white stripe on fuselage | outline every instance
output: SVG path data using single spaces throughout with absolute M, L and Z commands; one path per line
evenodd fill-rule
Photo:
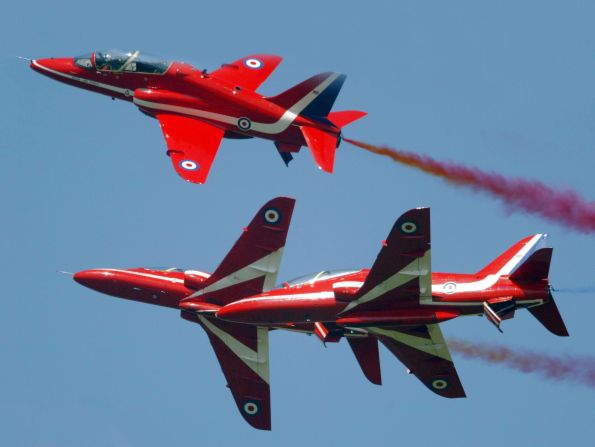
M 359 289 L 364 283 L 361 281 L 341 281 L 339 282 L 333 283 L 333 288 L 355 288 Z
M 508 275 L 528 257 L 532 253 L 539 242 L 545 239 L 543 234 L 536 235 L 521 249 L 495 274 L 488 275 L 484 278 L 478 281 L 463 283 L 457 283 L 456 293 L 463 292 L 479 292 L 488 289 L 497 283 L 498 279 L 503 275 Z M 335 294 L 331 291 L 324 291 L 322 292 L 300 293 L 291 293 L 280 295 L 272 295 L 264 297 L 245 298 L 240 301 L 243 303 L 251 302 L 274 301 L 312 301 L 335 298 Z M 481 305 L 483 299 L 478 301 L 424 302 L 419 304 L 447 306 L 474 306 Z M 333 284 L 340 287 L 361 287 L 364 283 L 360 281 L 341 281 Z M 540 303 L 544 300 L 530 299 L 528 300 L 518 300 L 517 303 L 527 305 Z M 445 283 L 432 284 L 432 292 L 444 292 L 443 287 Z
M 315 292 L 313 293 L 292 294 L 282 295 L 274 295 L 263 297 L 246 298 L 241 300 L 242 303 L 251 302 L 276 301 L 285 301 L 304 300 L 302 301 L 314 300 L 327 299 L 334 298 L 334 292 Z
M 545 241 L 546 235 L 541 234 L 537 234 L 523 247 L 495 274 L 488 275 L 480 280 L 466 283 L 456 283 L 456 293 L 465 292 L 480 292 L 490 288 L 495 285 L 501 276 L 510 274 L 519 266 L 534 252 L 540 242 Z M 334 297 L 334 292 L 318 292 L 316 293 L 307 293 L 291 295 L 283 295 L 245 299 L 241 302 L 256 301 L 264 299 L 285 300 L 311 300 L 328 299 Z M 472 301 L 463 301 L 437 302 L 425 300 L 419 303 L 423 305 L 458 306 L 475 306 L 480 305 L 484 300 Z M 334 284 L 339 287 L 361 287 L 364 282 L 356 281 L 342 281 Z M 432 293 L 444 293 L 444 284 L 453 281 L 448 281 L 444 283 L 435 284 L 431 285 Z M 530 299 L 528 300 L 517 300 L 517 304 L 527 305 L 536 304 L 544 301 L 539 299 Z M 350 306 L 348 305 L 345 310 Z
M 200 271 L 194 270 L 185 270 L 184 273 L 187 274 L 195 275 L 200 276 L 205 278 L 209 278 L 211 274 Z
M 478 281 L 463 283 L 456 283 L 456 293 L 467 292 L 478 292 L 489 288 L 495 285 L 501 276 L 508 275 L 530 255 L 535 247 L 540 241 L 545 240 L 545 235 L 541 234 L 537 234 L 522 248 L 495 274 L 490 274 Z M 448 282 L 432 285 L 432 292 L 444 292 L 443 286 L 452 281 L 446 281 Z M 444 305 L 449 303 L 440 303 Z
M 68 74 L 55 70 L 53 70 L 40 64 L 35 60 L 31 62 L 37 67 L 43 70 L 56 75 L 85 84 L 105 89 L 110 91 L 119 93 L 124 95 L 129 89 L 117 87 L 112 85 L 99 82 L 76 76 Z
M 267 134 L 276 134 L 281 133 L 287 129 L 299 115 L 317 96 L 334 82 L 340 75 L 334 72 L 295 104 L 285 111 L 281 117 L 274 123 L 251 122 L 251 131 Z M 237 121 L 240 117 L 231 116 L 194 108 L 159 103 L 150 101 L 141 100 L 134 97 L 133 102 L 137 106 L 158 111 L 172 112 L 216 121 L 227 124 L 236 125 Z
M 276 134 L 281 133 L 287 129 L 299 115 L 317 96 L 334 82 L 340 75 L 334 72 L 295 104 L 285 111 L 278 121 L 271 123 L 252 122 L 250 130 L 266 134 Z M 171 105 L 142 100 L 133 97 L 133 101 L 137 106 L 158 111 L 166 111 L 188 115 L 212 120 L 227 124 L 235 125 L 240 116 L 236 117 L 207 111 L 199 109 Z M 131 90 L 65 73 L 45 67 L 33 59 L 33 64 L 39 68 L 50 73 L 75 81 L 85 84 L 125 95 Z
M 168 281 L 174 283 L 184 283 L 183 279 L 174 278 L 163 276 L 158 275 L 127 270 L 117 269 L 97 269 L 101 271 L 112 272 L 125 273 L 133 275 L 162 280 Z

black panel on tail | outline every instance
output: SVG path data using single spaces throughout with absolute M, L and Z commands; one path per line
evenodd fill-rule
M 308 117 L 326 117 L 330 112 L 346 78 L 347 75 L 341 74 L 303 110 L 301 114 Z

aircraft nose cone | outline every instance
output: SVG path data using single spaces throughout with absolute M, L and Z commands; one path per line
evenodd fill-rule
M 239 322 L 252 322 L 254 315 L 254 307 L 246 303 L 242 300 L 229 304 L 218 310 L 216 313 L 217 318 L 230 321 Z
M 216 317 L 221 319 L 233 321 L 235 316 L 236 317 L 237 317 L 237 313 L 235 307 L 231 304 L 229 304 L 224 307 L 220 309 L 216 312 Z
M 85 270 L 76 273 L 73 275 L 73 279 L 78 283 L 84 286 L 86 286 L 91 282 L 95 280 L 97 276 L 96 272 L 93 270 Z
M 78 283 L 88 288 L 97 289 L 108 284 L 111 280 L 112 275 L 108 272 L 101 270 L 95 269 L 90 270 L 86 270 L 78 272 L 73 275 L 73 279 Z
M 62 73 L 70 71 L 74 68 L 74 62 L 73 58 L 47 58 L 43 59 L 35 59 L 30 62 L 30 68 L 42 74 L 46 74 L 47 75 L 53 72 L 57 72 Z

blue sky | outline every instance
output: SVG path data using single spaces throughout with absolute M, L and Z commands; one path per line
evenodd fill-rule
M 273 431 L 268 434 L 251 429 L 238 414 L 204 332 L 172 311 L 110 298 L 81 287 L 55 270 L 162 265 L 213 270 L 259 206 L 276 195 L 295 196 L 297 204 L 280 277 L 285 280 L 314 270 L 370 266 L 397 215 L 414 206 L 432 206 L 433 270 L 475 272 L 521 237 L 547 231 L 555 249 L 550 280 L 557 287 L 594 286 L 594 239 L 532 216 L 508 213 L 502 204 L 488 197 L 456 188 L 343 143 L 332 176 L 319 172 L 305 149 L 287 170 L 269 141 L 224 141 L 206 186 L 182 182 L 171 168 L 158 125 L 128 104 L 56 83 L 35 73 L 15 57 L 70 56 L 105 48 L 138 49 L 211 69 L 253 52 L 281 54 L 285 60 L 259 91 L 273 95 L 320 71 L 335 70 L 349 75 L 334 109 L 362 108 L 370 115 L 347 128 L 346 135 L 365 141 L 388 144 L 514 176 L 533 178 L 595 199 L 594 167 L 595 117 L 595 5 L 590 2 L 310 2 L 169 2 L 165 5 L 106 1 L 96 5 L 57 1 L 46 4 L 13 3 L 3 7 L 0 30 L 0 64 L 3 88 L 0 126 L 1 268 L 4 288 L 0 318 L 0 440 L 3 445 L 65 446 L 250 445 L 301 445 L 305 442 L 364 445 L 384 443 L 500 446 L 506 442 L 546 445 L 595 443 L 595 391 L 569 383 L 557 383 L 453 355 L 469 399 L 445 401 L 424 389 L 386 350 L 381 352 L 384 386 L 368 384 L 345 342 L 325 348 L 313 337 L 276 332 L 271 335 Z M 525 311 L 505 323 L 502 336 L 483 318 L 456 319 L 443 325 L 444 335 L 554 354 L 593 354 L 593 296 L 558 293 L 556 298 L 572 337 L 563 340 L 547 332 Z

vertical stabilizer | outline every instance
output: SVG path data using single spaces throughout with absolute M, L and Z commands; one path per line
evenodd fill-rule
M 550 264 L 553 250 L 552 248 L 541 248 L 534 252 L 510 274 L 510 279 L 516 281 L 529 281 L 548 280 Z
M 493 274 L 498 275 L 511 275 L 520 266 L 535 252 L 542 248 L 546 245 L 547 238 L 547 234 L 536 234 L 525 238 L 516 243 L 481 270 L 475 274 L 478 276 L 485 276 Z
M 327 116 L 330 112 L 347 75 L 337 73 L 325 72 L 314 76 L 276 96 L 267 98 L 271 102 L 292 111 L 297 114 L 302 114 L 308 117 L 316 117 L 323 118 Z

